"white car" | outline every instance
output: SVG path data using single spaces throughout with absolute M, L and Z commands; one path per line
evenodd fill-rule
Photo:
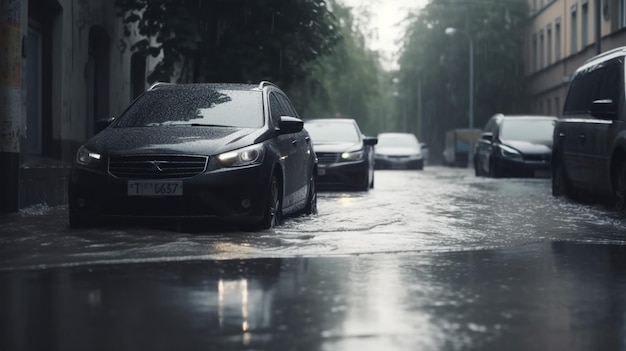
M 375 157 L 375 169 L 412 169 L 423 170 L 424 166 L 424 156 L 422 150 L 423 145 L 420 143 L 415 135 L 411 133 L 380 133 L 378 136 L 378 143 L 375 148 L 374 159 Z

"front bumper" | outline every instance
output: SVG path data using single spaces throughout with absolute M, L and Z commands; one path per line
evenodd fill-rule
M 503 177 L 512 177 L 535 178 L 551 178 L 551 163 L 546 161 L 514 160 L 499 157 L 495 159 L 496 163 L 495 164 L 497 174 Z
M 423 159 L 414 157 L 376 157 L 374 165 L 376 169 L 419 169 L 423 168 Z
M 215 218 L 237 220 L 260 220 L 263 216 L 268 192 L 269 172 L 264 166 L 233 169 L 223 169 L 216 171 L 203 173 L 189 178 L 168 179 L 182 182 L 183 191 L 182 195 L 168 196 L 132 196 L 128 194 L 128 180 L 117 178 L 107 173 L 76 166 L 71 171 L 69 183 L 69 198 L 71 215 L 89 217 L 119 217 L 140 218 L 147 217 L 170 218 Z
M 342 187 L 359 188 L 366 182 L 369 177 L 369 167 L 365 160 L 353 162 L 346 162 L 326 164 L 318 164 L 317 183 L 319 187 Z

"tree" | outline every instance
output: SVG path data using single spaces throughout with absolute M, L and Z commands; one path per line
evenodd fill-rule
M 184 82 L 257 82 L 261 80 L 269 80 L 285 86 L 307 75 L 306 67 L 308 63 L 330 52 L 338 40 L 338 23 L 323 0 L 300 0 L 294 1 L 268 0 L 116 0 L 117 7 L 125 25 L 125 34 L 128 39 L 133 32 L 143 39 L 129 45 L 131 50 L 161 59 L 148 78 L 148 82 L 177 80 Z
M 327 55 L 319 56 L 317 60 L 311 62 L 305 69 L 310 73 L 290 90 L 291 95 L 304 118 L 340 117 L 355 118 L 365 133 L 375 135 L 381 128 L 381 122 L 388 113 L 388 108 L 381 89 L 382 76 L 383 72 L 377 53 L 368 49 L 362 32 L 355 22 L 351 8 L 340 5 L 335 0 L 330 0 L 329 5 L 339 25 L 338 30 L 340 39 Z
M 421 82 L 422 107 L 412 104 L 412 114 L 417 115 L 418 109 L 422 111 L 422 125 L 413 125 L 414 130 L 423 129 L 422 135 L 428 136 L 426 142 L 431 145 L 431 155 L 438 156 L 443 148 L 443 140 L 446 129 L 465 128 L 468 124 L 468 73 L 469 46 L 467 38 L 446 36 L 444 32 L 446 27 L 455 27 L 471 36 L 474 48 L 474 126 L 480 128 L 494 113 L 527 113 L 527 100 L 525 95 L 524 56 L 525 33 L 528 20 L 528 3 L 523 0 L 432 0 L 420 12 L 411 14 L 408 18 L 411 22 L 404 39 L 403 52 L 400 59 L 400 74 L 403 78 L 403 88 L 418 97 L 418 82 Z

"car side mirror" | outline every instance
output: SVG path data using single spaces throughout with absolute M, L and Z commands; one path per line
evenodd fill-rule
M 427 143 L 425 143 L 421 142 L 420 145 L 421 148 L 423 149 L 427 149 L 428 147 Z
M 485 132 L 481 134 L 480 139 L 483 140 L 490 142 L 490 143 L 493 142 L 493 133 L 489 132 Z
M 101 119 L 97 120 L 94 125 L 94 134 L 97 134 L 103 130 L 109 127 L 115 119 L 115 117 L 109 117 L 111 118 Z
M 378 142 L 378 138 L 374 137 L 364 137 L 364 145 L 369 146 L 375 146 Z
M 612 99 L 603 99 L 599 100 L 596 100 L 592 102 L 590 114 L 594 117 L 600 119 L 613 120 L 616 116 L 616 107 Z
M 287 116 L 281 116 L 279 121 L 278 132 L 281 134 L 288 134 L 297 133 L 303 130 L 304 125 L 302 120 L 298 118 Z

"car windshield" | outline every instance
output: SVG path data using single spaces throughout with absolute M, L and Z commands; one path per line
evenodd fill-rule
M 220 90 L 204 87 L 182 87 L 178 89 L 158 89 L 150 91 L 143 95 L 120 117 L 119 121 L 115 126 L 119 128 L 181 125 L 204 126 L 217 126 L 247 128 L 258 128 L 264 125 L 263 114 L 262 96 L 261 92 L 232 90 Z
M 502 125 L 500 132 L 500 137 L 502 140 L 506 140 L 550 142 L 552 140 L 555 121 L 551 119 L 506 119 Z
M 305 127 L 311 136 L 312 140 L 316 142 L 359 142 L 359 132 L 352 123 L 316 122 L 305 122 Z
M 380 134 L 378 137 L 377 147 L 390 147 L 413 148 L 419 148 L 419 143 L 416 137 L 410 134 Z

